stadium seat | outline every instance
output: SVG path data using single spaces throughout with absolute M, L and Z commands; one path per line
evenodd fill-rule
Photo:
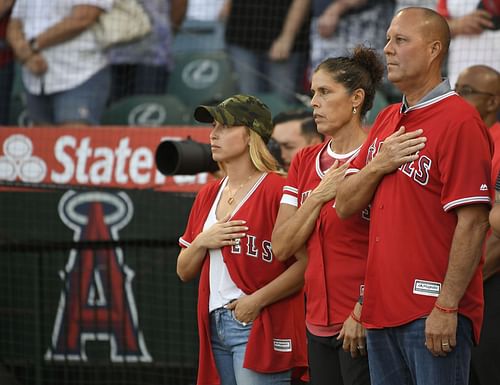
M 174 96 L 170 95 L 135 95 L 130 97 L 124 98 L 114 103 L 106 109 L 101 120 L 102 125 L 152 126 L 152 127 L 173 124 L 185 125 L 190 123 L 190 115 L 185 105 Z
M 223 22 L 213 21 L 192 20 L 186 19 L 175 36 L 172 48 L 172 52 L 175 54 L 190 52 L 223 51 L 225 47 L 224 28 Z
M 371 126 L 373 123 L 379 112 L 389 104 L 385 96 L 381 91 L 377 91 L 375 95 L 375 96 L 372 109 L 366 114 L 365 124 L 369 126 Z
M 262 102 L 268 106 L 272 113 L 273 117 L 282 112 L 293 110 L 299 108 L 304 108 L 304 105 L 297 103 L 292 104 L 284 100 L 281 96 L 277 94 L 272 92 L 266 93 L 258 93 L 253 95 L 259 98 Z M 311 114 L 312 117 L 312 111 Z
M 169 78 L 168 90 L 168 94 L 178 97 L 188 108 L 192 112 L 196 106 L 202 103 L 207 103 L 214 104 L 236 93 L 238 89 L 236 77 L 233 72 L 230 59 L 225 52 L 210 52 L 192 53 L 193 52 L 174 55 L 175 67 Z

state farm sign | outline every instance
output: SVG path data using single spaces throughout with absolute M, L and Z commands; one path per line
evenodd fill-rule
M 0 156 L 0 181 L 72 185 L 80 185 L 142 189 L 146 188 L 169 191 L 196 191 L 212 177 L 205 172 L 192 176 L 183 176 L 165 177 L 156 169 L 155 160 L 156 147 L 163 140 L 177 140 L 190 138 L 200 142 L 207 142 L 209 129 L 196 127 L 145 128 L 129 127 L 57 128 L 53 127 L 21 128 L 9 128 L 0 129 L 0 138 L 3 152 Z

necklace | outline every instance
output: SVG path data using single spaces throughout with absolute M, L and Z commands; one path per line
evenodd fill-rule
M 236 194 L 237 194 L 240 189 L 250 181 L 253 176 L 253 174 L 250 174 L 247 179 L 242 183 L 232 192 L 230 188 L 229 187 L 229 179 L 225 188 L 228 192 L 229 198 L 228 197 L 227 202 L 230 206 L 231 205 L 234 203 Z

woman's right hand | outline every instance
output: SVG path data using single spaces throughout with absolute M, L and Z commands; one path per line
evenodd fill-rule
M 339 162 L 337 159 L 332 166 L 328 170 L 321 181 L 311 194 L 313 195 L 324 204 L 325 203 L 335 198 L 336 196 L 337 188 L 340 183 L 345 177 L 346 171 L 350 163 L 347 162 L 339 166 Z
M 209 228 L 198 235 L 196 242 L 199 246 L 208 249 L 216 249 L 225 246 L 237 245 L 240 241 L 240 239 L 246 236 L 246 232 L 249 228 L 245 226 L 246 221 L 242 220 L 235 220 L 229 221 L 230 214 L 228 214 L 218 221 Z

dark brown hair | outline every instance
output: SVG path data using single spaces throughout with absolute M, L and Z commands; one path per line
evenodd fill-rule
M 323 70 L 329 73 L 337 83 L 341 84 L 347 89 L 349 93 L 353 93 L 357 89 L 364 89 L 365 95 L 359 116 L 364 117 L 368 111 L 372 108 L 376 90 L 382 79 L 385 69 L 384 65 L 375 50 L 358 44 L 353 50 L 351 56 L 343 57 L 328 58 L 318 65 L 315 71 Z

